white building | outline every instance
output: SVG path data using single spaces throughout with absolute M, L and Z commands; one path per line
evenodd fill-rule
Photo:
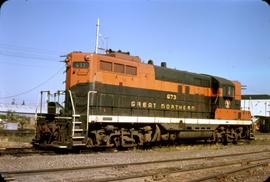
M 252 116 L 270 116 L 270 95 L 242 95 L 241 104 L 241 105 L 242 110 L 250 111 Z
M 12 104 L 8 104 L 0 103 L 0 114 L 5 115 L 9 112 L 13 112 L 19 115 L 26 116 L 30 117 L 35 116 L 36 110 L 37 110 L 37 106 L 35 105 L 26 105 Z

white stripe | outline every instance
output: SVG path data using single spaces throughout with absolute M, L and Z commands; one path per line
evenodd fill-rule
M 204 124 L 223 125 L 249 125 L 253 124 L 251 120 L 227 120 L 207 119 L 203 119 L 183 118 L 174 118 L 154 117 L 146 117 L 126 116 L 117 116 L 97 115 L 90 115 L 89 118 L 89 122 L 96 122 L 115 123 L 180 123 L 182 120 L 182 123 L 191 124 Z

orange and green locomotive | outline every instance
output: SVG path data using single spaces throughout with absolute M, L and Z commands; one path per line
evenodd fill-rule
M 66 56 L 66 79 L 65 102 L 63 108 L 56 102 L 48 102 L 48 113 L 37 113 L 37 132 L 35 140 L 35 144 L 71 148 L 76 146 L 89 147 L 132 147 L 152 143 L 162 143 L 180 141 L 186 139 L 200 139 L 226 143 L 231 142 L 236 142 L 241 139 L 253 139 L 253 130 L 250 112 L 240 110 L 241 92 L 241 83 L 215 76 L 194 73 L 167 68 L 165 62 L 159 66 L 153 65 L 152 61 L 144 63 L 136 56 L 132 56 L 127 53 L 108 50 L 105 54 L 73 52 Z M 58 113 L 56 108 L 61 108 Z

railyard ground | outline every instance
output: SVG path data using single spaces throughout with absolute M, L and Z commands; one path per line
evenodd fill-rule
M 121 163 L 138 162 L 156 160 L 161 160 L 177 158 L 202 157 L 204 156 L 219 155 L 234 153 L 250 152 L 260 150 L 270 150 L 270 145 L 268 144 L 256 143 L 258 144 L 246 144 L 222 146 L 223 145 L 194 145 L 163 148 L 157 148 L 146 150 L 123 151 L 107 152 L 100 152 L 88 154 L 49 155 L 42 156 L 38 155 L 18 157 L 14 156 L 0 156 L 0 171 L 27 170 L 54 168 L 63 168 L 67 166 L 72 167 L 98 165 Z M 37 181 L 41 182 L 54 181 L 90 181 L 93 177 L 103 178 L 107 177 L 113 171 L 116 176 L 130 174 L 137 170 L 149 170 L 149 168 L 153 168 L 156 166 L 144 167 L 140 166 L 139 168 L 133 167 L 124 169 L 124 174 L 120 169 L 104 169 L 94 172 L 82 171 L 65 174 L 58 173 L 42 175 L 38 175 L 34 177 L 28 176 L 24 176 L 16 178 L 16 181 Z M 211 181 L 218 181 L 227 182 L 231 181 L 260 182 L 265 180 L 270 177 L 270 166 L 265 166 L 259 168 L 221 179 L 213 180 Z M 151 177 L 144 180 L 140 179 L 128 180 L 131 181 L 141 181 L 145 182 L 162 181 L 162 182 L 169 181 L 188 181 L 187 177 L 191 176 L 199 178 L 206 172 L 196 171 L 194 173 L 190 173 L 183 177 L 175 176 L 168 176 L 160 178 L 155 177 Z M 195 161 L 185 161 L 179 165 L 194 165 Z
M 100 152 L 85 154 L 52 155 L 54 156 L 46 155 L 42 156 L 38 155 L 20 157 L 12 156 L 0 156 L 0 171 L 17 170 L 43 169 L 46 168 L 62 168 L 67 166 L 71 167 L 80 166 L 99 165 L 115 163 L 140 162 L 141 161 L 160 160 L 178 158 L 198 157 L 214 155 L 219 155 L 244 152 L 250 152 L 260 150 L 270 150 L 270 133 L 264 134 L 258 133 L 260 134 L 256 134 L 256 140 L 248 142 L 241 142 L 237 145 L 230 144 L 226 146 L 219 144 L 206 144 L 202 143 L 198 144 L 184 144 L 176 146 L 165 147 L 155 147 L 151 149 L 143 150 L 116 151 L 112 152 Z M 231 181 L 259 182 L 264 181 L 270 177 L 270 166 L 266 166 L 240 173 L 236 175 L 214 180 L 212 181 L 220 181 L 224 182 Z M 39 182 L 48 181 L 86 181 L 91 178 L 89 172 L 81 171 L 80 172 L 67 174 L 64 175 L 60 173 L 49 176 L 39 176 L 34 178 L 26 177 L 18 178 L 17 181 L 34 181 L 39 180 Z M 18 138 L 14 137 L 3 140 L 1 137 L 0 143 L 2 148 L 9 147 L 30 147 L 30 142 L 32 138 Z M 165 178 L 156 179 L 150 178 L 142 180 L 145 182 L 156 181 L 185 181 L 185 179 L 174 176 L 169 176 Z M 106 177 L 107 171 L 103 170 L 94 174 L 99 177 Z M 126 174 L 134 172 L 135 168 L 127 168 L 125 171 Z M 196 173 L 190 175 L 200 177 L 201 173 L 200 171 L 196 171 Z M 188 165 L 193 163 L 186 161 L 183 165 L 187 164 Z M 133 181 L 142 181 L 140 180 L 130 180 Z
M 18 135 L 13 133 L 11 134 L 3 134 L 0 129 L 0 149 L 3 148 L 19 148 L 32 147 L 31 142 L 34 137 L 34 134 L 29 135 Z

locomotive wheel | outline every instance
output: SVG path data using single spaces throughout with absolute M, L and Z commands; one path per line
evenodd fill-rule
M 237 144 L 237 142 L 239 138 L 238 134 L 235 132 L 232 133 L 233 137 L 232 143 L 235 144 Z
M 93 140 L 93 139 L 89 137 L 88 139 L 87 137 L 86 146 L 88 148 L 94 147 Z
M 114 146 L 116 147 L 120 147 L 121 145 L 121 140 L 119 136 L 118 137 L 114 137 L 113 140 Z
M 223 134 L 221 138 L 221 142 L 223 145 L 227 145 L 229 140 L 229 139 L 227 134 Z

